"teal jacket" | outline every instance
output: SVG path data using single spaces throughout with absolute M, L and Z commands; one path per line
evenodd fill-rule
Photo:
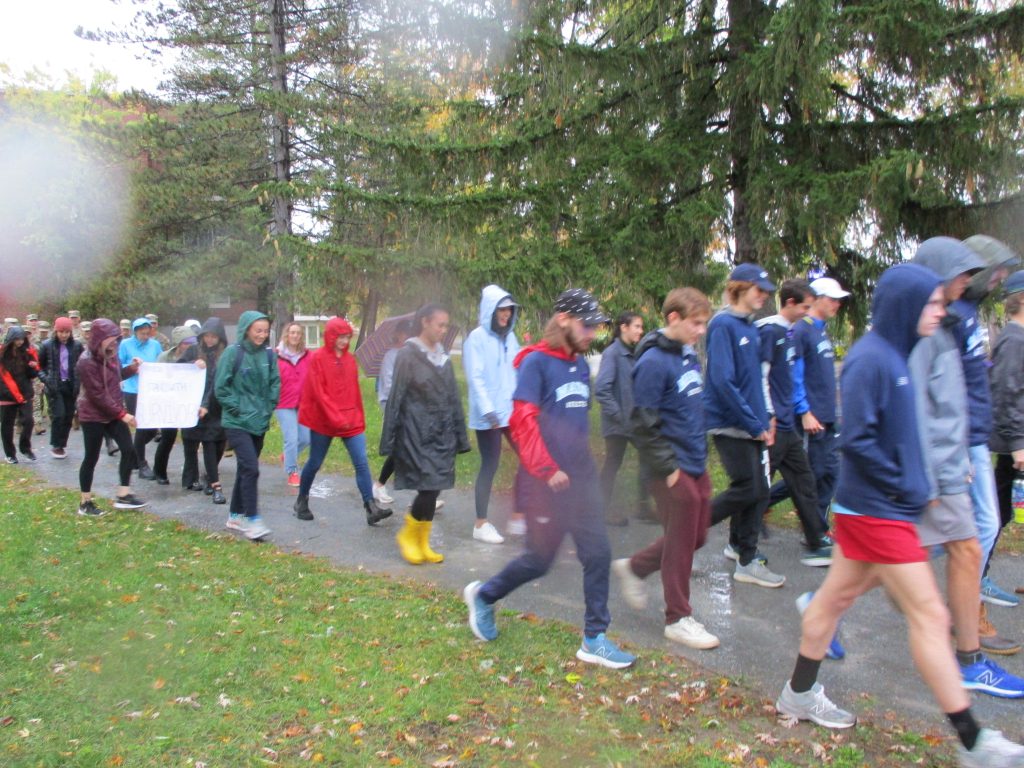
M 237 333 L 239 344 L 231 345 L 226 348 L 217 364 L 215 387 L 216 396 L 223 409 L 222 424 L 225 429 L 240 429 L 255 435 L 262 435 L 268 430 L 271 417 L 278 401 L 280 389 L 280 378 L 275 354 L 266 343 L 257 347 L 245 337 L 249 328 L 256 320 L 269 320 L 268 315 L 255 311 L 245 311 L 239 319 Z M 236 365 L 236 356 L 243 355 L 240 365 Z

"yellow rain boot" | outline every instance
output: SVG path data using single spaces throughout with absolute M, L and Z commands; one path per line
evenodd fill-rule
M 412 518 L 411 514 L 406 514 L 403 526 L 396 535 L 396 540 L 401 554 L 406 561 L 412 564 L 420 564 L 424 562 L 425 558 L 420 541 L 419 522 Z
M 432 550 L 429 541 L 433 523 L 430 521 L 420 521 L 416 523 L 419 527 L 419 545 L 424 561 L 431 563 L 441 563 L 444 559 L 443 555 Z

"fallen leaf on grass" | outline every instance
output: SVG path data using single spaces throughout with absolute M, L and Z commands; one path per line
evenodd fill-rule
M 432 768 L 454 768 L 457 766 L 457 762 L 452 756 L 447 756 L 432 763 Z
M 0 721 L 0 727 L 6 727 L 10 725 L 14 722 L 14 717 L 10 716 L 4 716 Z
M 138 602 L 141 597 L 137 594 L 127 594 L 120 597 L 120 602 L 127 604 Z
M 161 678 L 157 678 L 153 683 L 152 687 L 156 690 L 160 690 L 164 688 L 166 684 L 166 680 Z
M 779 739 L 775 737 L 768 733 L 758 733 L 755 738 L 760 742 L 769 746 L 775 746 L 779 743 Z

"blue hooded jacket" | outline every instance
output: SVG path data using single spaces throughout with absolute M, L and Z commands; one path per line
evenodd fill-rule
M 495 427 L 484 415 L 494 413 L 500 427 L 507 427 L 512 413 L 512 397 L 516 384 L 516 374 L 513 363 L 521 347 L 514 333 L 519 311 L 518 305 L 512 305 L 512 314 L 507 327 L 503 329 L 496 326 L 495 315 L 498 305 L 504 299 L 512 300 L 512 295 L 493 283 L 483 288 L 479 310 L 479 325 L 467 337 L 463 345 L 462 355 L 469 398 L 468 427 L 475 430 L 488 430 Z
M 707 427 L 712 432 L 727 430 L 744 434 L 753 440 L 770 428 L 769 416 L 765 402 L 762 381 L 759 333 L 749 318 L 743 317 L 728 307 L 714 315 L 709 324 L 706 335 L 706 348 L 707 358 L 704 403 Z
M 879 281 L 872 303 L 873 328 L 854 344 L 843 365 L 841 383 L 844 424 L 840 440 L 841 456 L 839 479 L 835 498 L 837 503 L 861 515 L 914 522 L 929 500 L 929 486 L 917 423 L 914 389 L 911 384 L 907 359 L 918 340 L 917 327 L 921 313 L 941 279 L 933 271 L 915 264 L 900 264 L 888 269 Z

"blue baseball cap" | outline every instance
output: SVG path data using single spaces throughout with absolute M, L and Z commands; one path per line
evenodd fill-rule
M 749 282 L 768 292 L 774 292 L 777 288 L 769 279 L 767 271 L 755 263 L 742 263 L 733 268 L 728 280 L 735 281 Z
M 1024 270 L 1020 270 L 1011 274 L 1006 280 L 1003 285 L 1004 292 L 1007 296 L 1014 293 L 1024 291 Z

